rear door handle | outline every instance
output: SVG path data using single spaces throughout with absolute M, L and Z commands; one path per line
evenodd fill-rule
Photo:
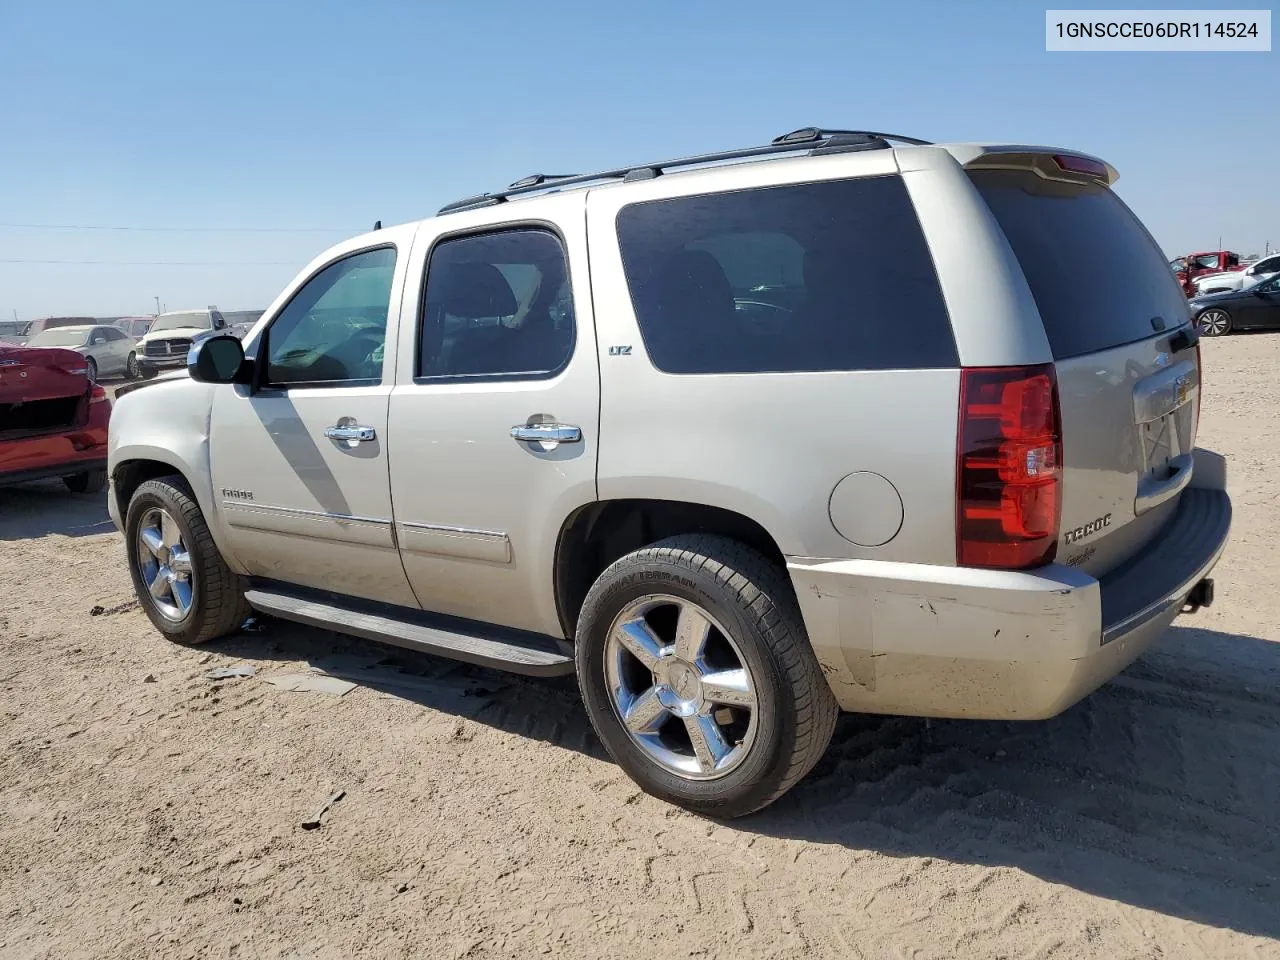
M 582 432 L 578 426 L 555 423 L 539 423 L 533 424 L 518 425 L 511 428 L 510 434 L 513 439 L 520 442 L 565 443 L 574 443 L 582 441 Z

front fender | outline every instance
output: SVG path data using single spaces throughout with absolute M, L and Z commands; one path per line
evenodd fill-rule
M 245 570 L 231 547 L 212 487 L 209 453 L 209 434 L 214 386 L 183 378 L 168 382 L 156 383 L 143 390 L 120 397 L 112 410 L 108 440 L 108 474 L 110 478 L 109 508 L 113 523 L 123 532 L 127 503 L 121 503 L 116 483 L 132 463 L 149 463 L 164 465 L 185 478 L 199 505 L 215 543 L 227 564 L 234 572 L 243 574 Z

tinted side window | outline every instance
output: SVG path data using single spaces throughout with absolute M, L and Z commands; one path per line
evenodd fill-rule
M 921 228 L 900 177 L 876 177 L 757 189 L 645 202 L 625 206 L 617 216 L 617 232 L 628 285 L 645 346 L 654 365 L 665 372 L 686 374 L 953 367 L 959 364 L 950 323 Z
M 516 229 L 441 241 L 430 254 L 420 328 L 418 377 L 511 377 L 532 378 L 549 376 L 563 368 L 571 356 L 575 335 L 575 320 L 566 255 L 557 235 L 540 229 Z
M 385 335 L 396 253 L 391 247 L 358 253 L 328 265 L 303 285 L 266 331 L 267 383 L 275 385 L 322 384 L 340 382 L 381 382 Z
M 1168 330 L 1188 321 L 1187 302 L 1157 245 L 1130 210 L 1106 186 L 1045 180 L 1032 172 L 975 170 L 969 174 L 1003 230 L 1024 273 L 1043 321 L 1053 355 L 1060 359 L 1096 352 L 1154 336 L 1158 328 L 1152 321 L 1158 317 Z

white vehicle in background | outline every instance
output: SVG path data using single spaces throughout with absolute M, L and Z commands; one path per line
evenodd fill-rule
M 1273 254 L 1256 261 L 1242 270 L 1207 274 L 1198 278 L 1193 281 L 1197 289 L 1197 296 L 1220 292 L 1247 289 L 1262 281 L 1280 272 L 1280 254 Z
M 24 345 L 30 348 L 59 348 L 76 351 L 86 358 L 89 379 L 96 382 L 101 377 L 122 376 L 132 378 L 138 376 L 134 358 L 134 341 L 112 324 L 55 327 L 41 331 L 30 337 Z
M 162 371 L 185 369 L 188 350 L 196 338 L 214 332 L 229 332 L 242 338 L 249 327 L 239 324 L 231 324 L 215 305 L 206 308 L 165 312 L 155 318 L 146 334 L 139 339 L 136 346 L 138 368 L 142 376 L 151 377 Z

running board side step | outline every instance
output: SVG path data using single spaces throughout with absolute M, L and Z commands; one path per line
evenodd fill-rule
M 253 586 L 244 596 L 256 611 L 286 620 L 513 673 L 539 677 L 573 674 L 575 668 L 573 656 L 566 652 L 567 645 L 551 637 L 425 613 L 421 611 L 324 595 L 311 596 L 311 592 L 287 590 L 273 586 Z

